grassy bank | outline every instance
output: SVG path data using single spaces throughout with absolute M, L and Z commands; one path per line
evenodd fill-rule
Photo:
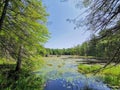
M 120 88 L 120 65 L 114 66 L 112 68 L 110 64 L 108 67 L 102 70 L 96 74 L 97 77 L 101 77 L 99 78 L 102 79 L 104 83 L 108 84 L 108 85 L 113 87 L 116 88 Z M 104 66 L 98 64 L 90 65 L 84 64 L 80 64 L 78 67 L 78 71 L 81 73 L 85 74 L 90 75 L 94 74 L 96 71 L 102 67 Z
M 43 84 L 44 82 L 40 76 L 35 75 L 31 75 L 29 72 L 25 71 L 21 70 L 23 71 L 18 72 L 14 72 L 14 71 L 7 72 L 7 74 L 4 73 L 0 75 L 0 89 L 3 90 L 43 90 Z
M 44 81 L 41 76 L 34 74 L 32 74 L 33 71 L 41 68 L 43 63 L 43 62 L 40 57 L 35 57 L 37 58 L 32 58 L 31 61 L 25 63 L 24 61 L 23 66 L 21 70 L 16 72 L 15 69 L 15 65 L 16 65 L 15 61 L 3 59 L 0 59 L 0 90 L 43 90 Z

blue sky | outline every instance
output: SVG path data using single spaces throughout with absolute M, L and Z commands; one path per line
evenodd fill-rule
M 84 11 L 84 8 L 78 9 L 75 8 L 75 4 L 72 2 L 71 1 L 67 2 L 60 2 L 60 0 L 44 0 L 44 2 L 42 2 L 46 5 L 47 9 L 47 12 L 51 15 L 48 17 L 48 21 L 52 23 L 47 25 L 48 29 L 51 34 L 50 37 L 51 35 L 51 37 L 45 45 L 46 48 L 69 48 L 74 46 L 78 44 L 80 44 L 87 40 L 90 35 L 90 33 L 89 32 L 85 32 L 85 28 L 82 27 L 78 29 L 74 30 L 75 25 L 72 23 L 67 22 L 66 19 L 70 18 L 74 18 L 78 15 Z

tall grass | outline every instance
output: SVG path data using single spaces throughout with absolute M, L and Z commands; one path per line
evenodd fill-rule
M 102 81 L 103 79 L 103 82 L 108 84 L 109 86 L 114 87 L 120 88 L 120 65 L 114 66 L 112 68 L 110 64 L 109 66 L 98 73 L 97 74 L 96 76 L 100 78 Z M 93 76 L 91 75 L 95 73 L 95 71 L 96 71 L 103 66 L 98 64 L 90 65 L 84 64 L 80 64 L 78 67 L 78 71 L 81 73 L 89 75 Z
M 20 75 L 19 73 L 19 78 L 17 77 L 18 75 L 17 73 L 12 73 L 12 75 L 7 77 L 3 76 L 5 75 L 0 75 L 0 89 L 3 90 L 43 90 L 44 81 L 43 80 L 40 76 L 34 75 L 29 75 L 31 74 L 21 72 L 21 73 Z
M 37 57 L 32 58 L 29 60 L 23 60 L 22 69 L 20 71 L 16 72 L 14 71 L 15 69 L 15 62 L 13 61 L 8 61 L 5 59 L 0 59 L 0 66 L 2 66 L 2 68 L 0 68 L 0 90 L 43 90 L 44 81 L 42 77 L 38 75 L 31 73 L 34 72 L 34 71 L 39 69 L 43 66 L 44 62 L 40 56 L 35 56 Z

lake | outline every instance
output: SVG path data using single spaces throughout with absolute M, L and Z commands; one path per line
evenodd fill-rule
M 87 76 L 82 74 L 78 72 L 78 68 L 77 67 L 81 61 L 85 61 L 82 59 L 76 59 L 72 58 L 72 59 L 65 56 L 61 56 L 63 57 L 50 57 L 44 58 L 44 59 L 46 63 L 46 65 L 38 72 L 45 80 L 44 90 L 112 90 L 98 78 L 94 76 L 91 76 L 87 77 Z

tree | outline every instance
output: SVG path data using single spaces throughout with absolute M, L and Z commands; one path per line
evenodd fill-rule
M 89 20 L 88 23 L 91 29 L 93 29 L 95 31 L 103 31 L 103 34 L 100 35 L 99 39 L 107 39 L 108 41 L 108 45 L 107 47 L 111 47 L 115 49 L 113 50 L 112 50 L 109 48 L 110 52 L 111 51 L 113 52 L 108 54 L 110 54 L 110 56 L 112 56 L 109 62 L 107 63 L 113 62 L 111 61 L 116 61 L 116 59 L 118 64 L 120 61 L 119 55 L 120 53 L 120 46 L 118 45 L 120 41 L 120 39 L 117 38 L 120 38 L 120 17 L 119 15 L 120 11 L 120 7 L 119 0 L 109 0 L 111 1 L 107 0 L 94 0 L 91 2 L 93 2 L 91 6 L 91 11 L 88 17 Z M 112 44 L 116 42 L 118 44 Z
M 4 4 L 3 9 L 1 13 L 0 20 L 0 31 L 2 28 L 2 26 L 5 18 L 8 5 L 9 1 L 10 0 L 5 0 L 4 3 L 3 2 L 3 0 L 0 2 L 1 7 L 2 5 L 3 4 Z
M 119 15 L 120 11 L 120 7 L 119 0 L 110 0 L 112 1 L 106 0 L 93 0 L 92 3 L 91 7 L 91 11 L 88 18 L 89 18 L 89 24 L 90 24 L 92 28 L 93 26 L 95 30 L 106 30 L 104 29 L 113 27 L 119 30 L 119 28 L 120 26 L 116 24 L 120 21 L 119 17 L 120 17 Z M 114 24 L 114 25 L 111 24 L 115 23 Z M 113 28 L 112 29 L 113 31 Z
M 101 32 L 104 34 L 100 35 L 99 36 L 97 39 L 98 40 L 106 39 L 107 41 L 107 47 L 114 47 L 114 51 L 112 51 L 111 55 L 108 56 L 113 56 L 110 59 L 110 61 L 108 63 L 115 61 L 116 61 L 117 58 L 117 63 L 120 63 L 120 57 L 119 59 L 120 51 L 120 45 L 115 46 L 117 45 L 114 44 L 113 46 L 112 42 L 113 38 L 119 45 L 120 39 L 117 38 L 120 38 L 120 1 L 118 0 L 83 0 L 84 2 L 85 7 L 88 7 L 87 11 L 87 15 L 85 19 L 84 20 L 85 23 L 86 21 L 88 22 L 84 24 L 88 26 L 88 30 L 90 30 L 94 31 L 95 34 Z M 81 17 L 80 19 L 81 13 L 77 18 L 70 20 L 72 19 L 68 19 L 68 21 L 75 23 L 76 27 L 75 28 L 81 27 L 80 20 L 81 22 Z M 79 3 L 81 2 L 76 2 Z M 77 0 L 79 1 L 81 0 Z M 110 51 L 110 48 L 109 49 Z
M 37 55 L 35 54 L 39 54 L 38 51 L 39 49 L 40 51 L 43 47 L 44 42 L 46 42 L 48 38 L 48 31 L 46 27 L 46 20 L 47 22 L 46 16 L 48 16 L 48 14 L 46 12 L 44 7 L 43 6 L 41 1 L 39 0 L 10 0 L 8 6 L 6 13 L 6 15 L 4 18 L 4 23 L 2 23 L 2 30 L 0 33 L 0 42 L 1 40 L 0 46 L 1 50 L 0 48 L 2 54 L 11 56 L 14 60 L 17 60 L 16 69 L 16 71 L 19 71 L 21 68 L 22 63 L 20 63 L 24 60 L 27 60 L 31 58 L 31 57 Z M 4 51 L 5 53 L 2 52 Z

